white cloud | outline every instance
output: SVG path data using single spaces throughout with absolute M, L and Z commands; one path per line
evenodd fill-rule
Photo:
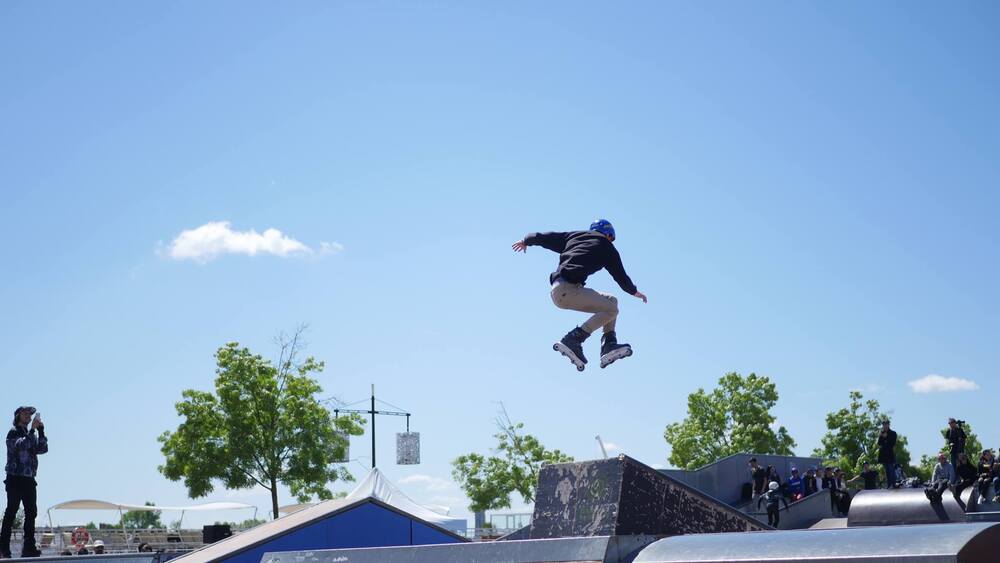
M 969 391 L 979 390 L 979 386 L 975 381 L 956 377 L 946 377 L 935 374 L 931 374 L 922 378 L 907 382 L 913 392 L 922 394 L 942 392 Z
M 314 249 L 274 228 L 269 228 L 259 234 L 256 230 L 240 231 L 233 230 L 229 221 L 212 221 L 193 229 L 183 230 L 170 244 L 166 252 L 169 257 L 178 260 L 192 260 L 203 264 L 225 254 L 240 254 L 249 256 L 264 255 L 271 255 L 283 257 L 314 254 Z M 343 246 L 335 242 L 322 242 L 319 248 L 319 254 L 328 254 L 343 251 Z
M 422 486 L 429 491 L 443 491 L 451 489 L 453 484 L 448 480 L 421 474 L 414 474 L 401 479 L 397 482 L 402 485 L 418 485 Z

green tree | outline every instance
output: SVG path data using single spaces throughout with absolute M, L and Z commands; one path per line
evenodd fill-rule
M 888 418 L 887 414 L 881 411 L 879 402 L 873 399 L 865 400 L 861 392 L 854 390 L 849 393 L 850 404 L 846 407 L 826 415 L 827 432 L 821 439 L 821 447 L 815 449 L 812 455 L 834 461 L 850 477 L 857 475 L 865 462 L 872 464 L 878 464 L 878 448 L 877 444 L 882 421 Z M 908 449 L 908 439 L 897 431 L 897 442 L 894 450 L 896 461 L 910 475 L 919 474 L 919 469 L 911 465 L 911 455 Z
M 307 502 L 313 495 L 325 500 L 332 496 L 326 485 L 337 480 L 353 480 L 346 468 L 333 464 L 342 458 L 347 444 L 340 432 L 356 436 L 363 432 L 360 417 L 353 415 L 334 418 L 315 396 L 323 389 L 311 375 L 322 371 L 324 364 L 309 356 L 299 364 L 298 359 L 304 327 L 300 327 L 292 338 L 279 338 L 280 352 L 277 366 L 235 343 L 226 344 L 215 353 L 217 365 L 214 393 L 189 389 L 182 392 L 183 400 L 176 404 L 176 410 L 183 420 L 174 432 L 165 432 L 159 437 L 166 462 L 158 468 L 169 480 L 183 480 L 191 498 L 203 497 L 214 490 L 214 481 L 220 481 L 227 489 L 245 489 L 259 486 L 271 492 L 273 518 L 278 518 L 278 485 L 285 485 L 300 502 Z
M 688 396 L 688 415 L 682 422 L 669 424 L 664 431 L 664 438 L 671 447 L 670 463 L 676 467 L 691 470 L 705 465 L 727 456 L 740 453 L 791 455 L 796 444 L 783 425 L 775 431 L 772 427 L 776 419 L 770 412 L 779 399 L 776 387 L 766 376 L 757 376 L 754 372 L 745 377 L 733 372 L 720 377 L 716 388 L 709 393 L 700 388 Z
M 498 442 L 493 455 L 488 456 L 477 453 L 471 453 L 458 457 L 452 462 L 453 468 L 452 475 L 470 500 L 469 509 L 474 512 L 511 507 L 511 495 L 516 491 L 526 504 L 533 502 L 537 487 L 538 472 L 543 464 L 571 462 L 573 458 L 557 450 L 548 450 L 532 435 L 522 433 L 524 423 L 513 423 L 504 408 L 496 420 L 498 432 L 495 436 Z
M 980 440 L 970 424 L 967 423 L 962 426 L 966 434 L 966 442 L 965 451 L 970 457 L 970 461 L 975 464 L 978 460 L 978 456 L 984 449 Z M 929 480 L 933 473 L 933 469 L 937 461 L 937 454 L 931 455 L 924 455 L 921 456 L 918 468 L 918 474 L 924 481 Z M 942 453 L 946 455 L 950 462 L 950 446 L 947 438 L 949 429 L 946 425 L 941 431 L 943 439 L 943 444 L 938 453 Z
M 131 510 L 125 512 L 122 517 L 122 521 L 126 528 L 141 529 L 160 529 L 164 527 L 160 519 L 161 511 L 149 511 Z M 155 506 L 154 503 L 148 501 L 143 504 L 146 506 Z
M 224 522 L 216 521 L 215 525 L 228 524 L 234 530 L 247 530 L 256 527 L 256 526 L 267 522 L 267 520 L 255 518 L 251 518 L 239 522 L 231 521 Z

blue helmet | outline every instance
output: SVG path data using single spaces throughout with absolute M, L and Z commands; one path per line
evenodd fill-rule
M 590 230 L 599 232 L 609 237 L 613 241 L 615 238 L 615 230 L 611 222 L 605 219 L 599 219 L 590 224 Z

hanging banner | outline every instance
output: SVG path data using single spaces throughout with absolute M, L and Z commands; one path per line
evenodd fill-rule
M 413 465 L 420 464 L 420 432 L 404 432 L 396 434 L 397 456 L 397 465 Z

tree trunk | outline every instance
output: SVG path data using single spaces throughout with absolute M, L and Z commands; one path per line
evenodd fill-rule
M 270 488 L 272 504 L 273 519 L 279 518 L 279 511 L 277 489 L 277 485 L 276 478 L 272 476 L 270 480 L 271 488 Z

